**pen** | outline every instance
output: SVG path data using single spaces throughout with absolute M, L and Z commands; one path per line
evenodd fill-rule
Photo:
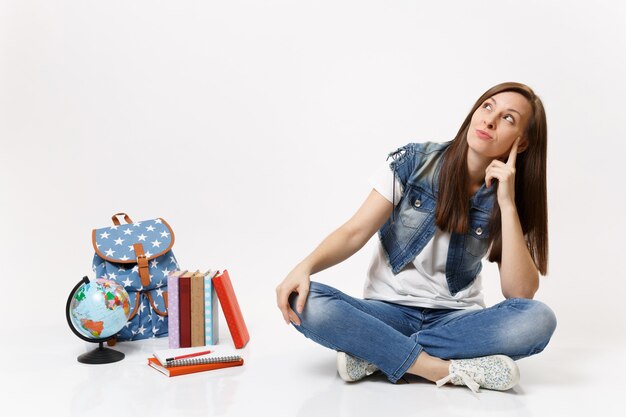
M 187 354 L 166 359 L 166 362 L 169 362 L 175 360 L 186 358 L 199 356 L 211 353 L 210 349 L 206 351 L 199 352 Z

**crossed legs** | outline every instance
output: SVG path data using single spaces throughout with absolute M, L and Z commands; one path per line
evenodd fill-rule
M 351 297 L 327 285 L 312 282 L 304 311 L 299 316 L 303 324 L 294 327 L 308 338 L 331 349 L 344 352 L 373 364 L 394 383 L 407 372 L 434 381 L 448 374 L 449 359 L 472 358 L 500 354 L 519 359 L 541 352 L 547 344 L 556 326 L 555 314 L 544 304 L 538 301 L 525 299 L 509 299 L 489 308 L 478 310 L 450 310 L 409 307 L 376 300 L 364 300 Z M 289 301 L 295 307 L 296 293 Z

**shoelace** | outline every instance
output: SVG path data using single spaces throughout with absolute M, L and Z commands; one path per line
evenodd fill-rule
M 365 372 L 368 376 L 372 374 L 378 370 L 378 368 L 374 365 L 370 364 L 369 363 L 365 369 Z
M 468 374 L 461 370 L 457 370 L 452 372 L 447 376 L 441 379 L 436 382 L 437 387 L 441 387 L 448 382 L 455 376 L 459 377 L 467 387 L 469 387 L 474 393 L 478 393 L 480 385 Z

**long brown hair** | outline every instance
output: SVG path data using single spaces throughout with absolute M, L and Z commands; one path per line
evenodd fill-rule
M 531 106 L 532 112 L 524 135 L 528 141 L 528 148 L 518 155 L 516 160 L 515 201 L 521 225 L 530 253 L 539 272 L 543 275 L 547 274 L 548 255 L 548 229 L 546 171 L 547 149 L 547 125 L 544 107 L 540 99 L 531 88 L 523 84 L 512 82 L 506 82 L 495 86 L 487 91 L 477 100 L 461 126 L 455 138 L 445 152 L 439 182 L 439 191 L 436 207 L 436 224 L 442 230 L 463 234 L 467 233 L 469 226 L 469 214 L 470 186 L 467 162 L 467 136 L 472 116 L 481 104 L 490 97 L 503 92 L 516 92 L 525 97 Z M 492 262 L 500 262 L 502 253 L 501 216 L 497 198 L 494 203 L 490 225 L 490 240 L 491 248 L 487 259 Z

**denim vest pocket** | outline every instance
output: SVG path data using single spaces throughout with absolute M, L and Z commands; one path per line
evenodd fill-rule
M 466 252 L 479 259 L 482 259 L 487 253 L 489 242 L 489 233 L 488 226 L 489 220 L 484 218 L 476 217 L 470 220 L 469 229 L 464 238 L 464 248 Z
M 403 198 L 400 204 L 399 216 L 401 221 L 404 226 L 414 229 L 420 228 L 427 219 L 435 214 L 434 213 L 436 200 L 433 196 L 422 189 L 418 187 L 407 184 Z

